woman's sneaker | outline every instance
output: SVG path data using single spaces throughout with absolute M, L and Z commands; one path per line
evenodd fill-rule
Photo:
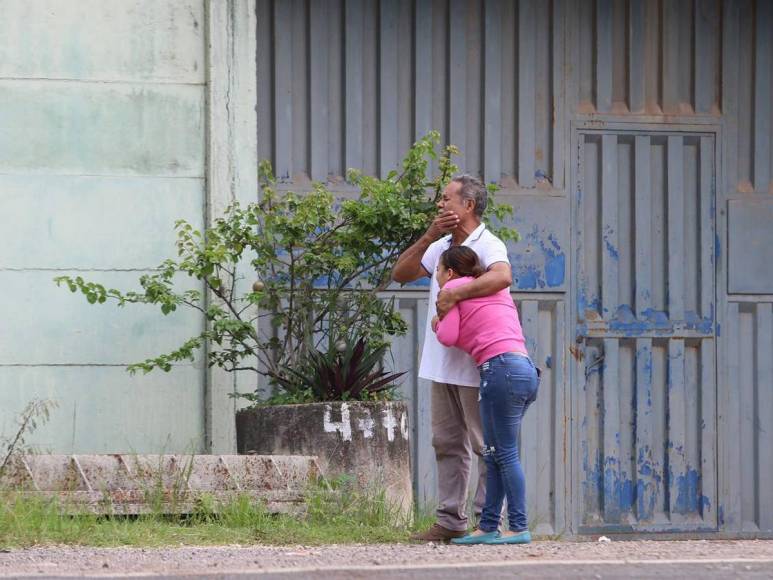
M 492 532 L 486 532 L 478 534 L 473 533 L 461 538 L 452 539 L 450 543 L 457 545 L 472 545 L 493 543 L 493 541 L 500 537 L 500 531 L 496 530 Z
M 485 543 L 496 545 L 509 544 L 527 544 L 531 542 L 531 535 L 528 529 L 524 531 L 513 535 L 501 535 L 493 539 Z

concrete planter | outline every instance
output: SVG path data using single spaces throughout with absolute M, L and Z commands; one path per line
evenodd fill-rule
M 413 494 L 410 467 L 408 411 L 406 403 L 398 402 L 338 402 L 258 407 L 239 411 L 236 418 L 237 446 L 239 454 L 252 453 L 263 455 L 306 455 L 317 456 L 322 473 L 330 478 L 345 474 L 354 476 L 361 486 L 385 489 L 389 500 L 407 512 L 413 508 Z

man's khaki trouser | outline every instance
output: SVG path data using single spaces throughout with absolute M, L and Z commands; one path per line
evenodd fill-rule
M 436 455 L 438 478 L 438 495 L 437 522 L 444 527 L 456 531 L 467 530 L 468 522 L 466 506 L 473 461 L 477 463 L 477 484 L 474 503 L 474 508 L 477 522 L 485 500 L 486 465 L 480 454 L 483 448 L 483 437 L 478 398 L 479 392 L 478 387 L 469 387 L 433 382 L 431 399 L 432 443 Z

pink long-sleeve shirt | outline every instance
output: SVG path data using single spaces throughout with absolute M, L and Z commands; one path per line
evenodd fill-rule
M 508 352 L 518 352 L 528 355 L 517 310 L 507 288 L 492 295 L 459 301 L 438 324 L 436 331 L 438 341 L 447 346 L 455 346 L 469 353 L 479 366 L 492 357 Z M 450 289 L 472 282 L 473 277 L 463 277 L 448 281 L 443 290 Z

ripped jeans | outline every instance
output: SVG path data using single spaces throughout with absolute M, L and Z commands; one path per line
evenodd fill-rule
M 518 441 L 522 418 L 531 403 L 536 400 L 539 383 L 537 370 L 530 358 L 513 353 L 506 353 L 490 358 L 479 367 L 481 377 L 480 390 L 480 406 L 484 443 L 483 455 L 487 465 L 486 499 L 479 526 L 483 532 L 494 532 L 499 526 L 503 500 L 507 497 L 508 519 L 510 531 L 520 532 L 528 529 L 525 479 L 519 456 Z

